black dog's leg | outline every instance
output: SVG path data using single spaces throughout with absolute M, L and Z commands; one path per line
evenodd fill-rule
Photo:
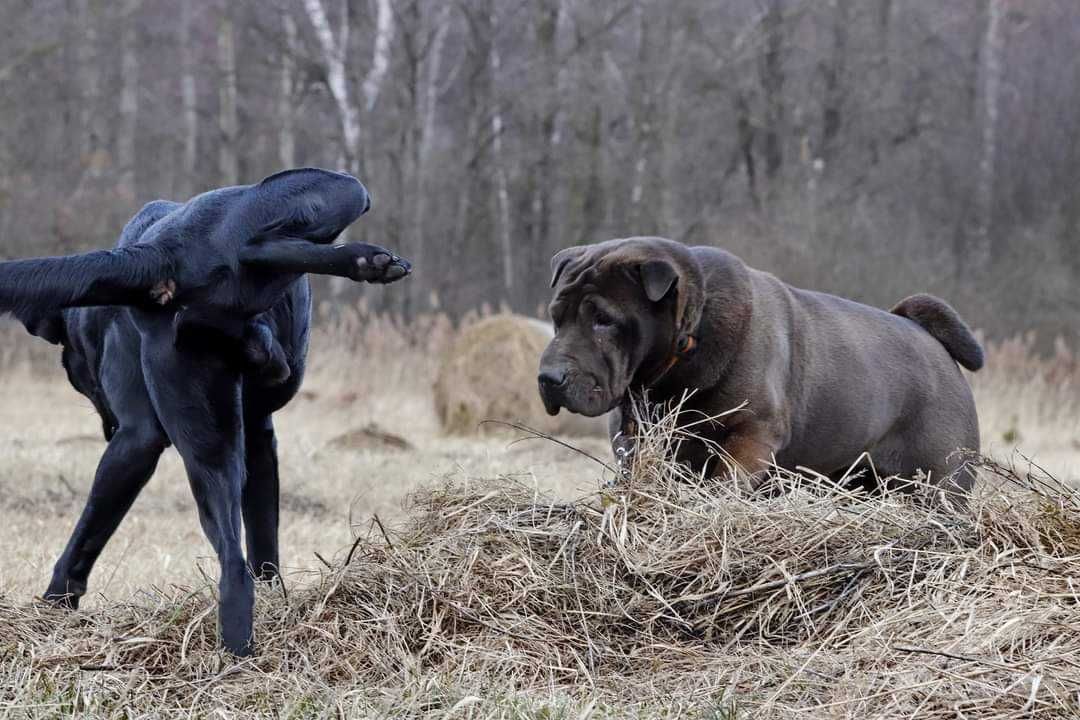
M 87 503 L 62 556 L 55 565 L 52 579 L 44 595 L 47 600 L 66 607 L 77 608 L 80 598 L 86 591 L 88 577 L 97 558 L 153 472 L 166 443 L 164 435 L 151 428 L 136 428 L 121 426 L 109 443 L 100 461 Z
M 241 540 L 241 496 L 245 468 L 240 373 L 223 359 L 208 353 L 185 353 L 174 348 L 171 327 L 165 324 L 143 340 L 143 364 L 157 414 L 184 462 L 204 532 L 218 557 L 220 565 L 219 594 L 219 627 L 225 648 L 239 657 L 252 652 L 252 620 L 254 597 L 254 584 L 243 555 Z
M 143 487 L 151 476 L 168 441 L 157 419 L 141 374 L 138 336 L 133 329 L 128 333 L 110 333 L 104 341 L 101 379 L 103 396 L 96 401 L 113 418 L 117 426 L 100 461 L 86 505 L 63 554 L 56 564 L 45 598 L 58 604 L 76 608 L 85 591 L 88 577 L 98 556 Z
M 311 273 L 345 277 L 357 281 L 365 281 L 375 283 L 388 283 L 401 279 L 411 272 L 412 266 L 408 261 L 379 246 L 362 243 L 350 243 L 332 246 L 315 244 L 304 240 L 275 240 L 246 246 L 239 254 L 241 263 L 247 266 L 280 273 Z
M 271 417 L 267 416 L 259 418 L 246 417 L 245 421 L 246 477 L 242 498 L 249 563 L 256 578 L 267 582 L 280 574 L 278 539 L 279 511 L 279 479 L 275 433 Z
M 246 320 L 224 310 L 199 306 L 188 306 L 176 312 L 173 321 L 176 347 L 185 351 L 211 352 L 227 358 L 246 373 L 253 373 L 269 385 L 277 385 L 286 381 L 291 373 L 287 358 L 281 345 L 275 337 L 271 328 L 259 317 Z
M 169 250 L 148 246 L 133 246 L 60 257 L 26 259 L 0 262 L 0 312 L 11 312 L 28 324 L 43 313 L 66 307 L 112 305 L 124 305 L 150 307 L 170 303 L 176 290 L 175 282 L 176 266 Z

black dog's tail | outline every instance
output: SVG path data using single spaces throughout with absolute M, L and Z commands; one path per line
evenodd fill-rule
M 970 329 L 955 310 L 944 301 L 928 294 L 917 294 L 904 299 L 891 309 L 892 313 L 911 319 L 922 327 L 943 345 L 956 362 L 968 370 L 977 371 L 984 365 L 984 352 Z
M 68 307 L 112 305 L 145 306 L 155 302 L 154 290 L 175 277 L 173 263 L 161 248 L 150 245 L 135 245 L 115 249 L 68 256 L 14 260 L 0 263 L 0 313 L 11 313 L 26 323 Z

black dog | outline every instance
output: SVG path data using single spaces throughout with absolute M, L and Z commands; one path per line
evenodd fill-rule
M 117 249 L 76 256 L 0 262 L 0 310 L 14 312 L 32 333 L 63 346 L 63 364 L 74 387 L 90 399 L 101 416 L 108 445 L 98 467 L 87 503 L 44 596 L 56 603 L 76 608 L 95 560 L 155 468 L 162 451 L 173 443 L 184 461 L 202 525 L 220 561 L 220 627 L 225 648 L 240 656 L 252 650 L 253 578 L 270 579 L 278 573 L 278 471 L 272 414 L 293 398 L 303 380 L 310 320 L 310 290 L 305 273 L 322 273 L 375 282 L 390 282 L 407 275 L 409 263 L 376 246 L 364 244 L 328 245 L 371 205 L 365 188 L 350 175 L 307 169 L 282 172 L 255 185 L 214 190 L 183 204 L 161 201 L 148 204 L 124 228 Z M 241 548 L 241 517 L 246 534 L 248 562 Z

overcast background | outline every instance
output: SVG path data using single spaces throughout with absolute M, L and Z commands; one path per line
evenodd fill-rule
M 548 257 L 560 247 L 631 234 L 662 234 L 688 243 L 721 245 L 790 282 L 886 306 L 915 291 L 929 290 L 950 299 L 971 322 L 996 337 L 1034 329 L 1046 339 L 1079 333 L 1080 301 L 1080 4 L 1073 0 L 730 0 L 723 2 L 656 0 L 254 0 L 190 2 L 159 0 L 0 0 L 0 256 L 56 254 L 112 245 L 127 217 L 153 198 L 183 199 L 214 186 L 253 182 L 286 166 L 309 165 L 350 169 L 370 187 L 375 206 L 351 237 L 387 245 L 415 260 L 418 270 L 405 286 L 366 291 L 375 308 L 409 314 L 438 308 L 456 315 L 485 303 L 536 314 L 547 299 Z M 350 299 L 364 289 L 322 287 L 323 298 Z

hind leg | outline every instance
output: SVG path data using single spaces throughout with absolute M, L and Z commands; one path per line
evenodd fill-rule
M 86 590 L 88 577 L 100 553 L 151 476 L 168 441 L 155 415 L 139 366 L 137 335 L 110 333 L 105 342 L 102 384 L 117 426 L 99 463 L 87 502 L 65 549 L 54 567 L 53 576 L 44 596 L 47 600 L 75 609 Z
M 242 495 L 242 506 L 249 562 L 252 572 L 257 579 L 267 581 L 280 575 L 278 536 L 279 516 L 279 479 L 275 432 L 270 416 L 258 417 L 247 417 L 245 421 L 245 444 L 246 478 Z
M 912 423 L 903 431 L 883 440 L 871 453 L 878 475 L 882 478 L 894 475 L 904 479 L 913 479 L 921 476 L 932 486 L 938 489 L 937 500 L 945 500 L 956 507 L 965 508 L 975 479 L 972 469 L 967 465 L 964 450 L 978 449 L 978 428 L 969 429 L 964 426 L 950 433 L 946 425 L 930 422 Z M 902 483 L 893 486 L 906 489 Z
M 44 595 L 46 599 L 66 607 L 77 608 L 80 598 L 86 591 L 88 577 L 99 555 L 142 489 L 153 473 L 159 458 L 167 443 L 164 435 L 149 428 L 122 426 L 109 443 L 99 463 L 87 503 L 63 553 L 55 565 L 52 579 Z
M 204 532 L 219 560 L 219 625 L 224 647 L 235 655 L 243 656 L 251 654 L 254 585 L 243 554 L 241 542 L 241 497 L 244 475 L 244 431 L 241 410 L 241 380 L 238 372 L 222 359 L 206 353 L 186 353 L 173 348 L 171 333 L 161 332 L 143 343 L 143 364 L 153 402 L 159 418 L 183 460 Z

